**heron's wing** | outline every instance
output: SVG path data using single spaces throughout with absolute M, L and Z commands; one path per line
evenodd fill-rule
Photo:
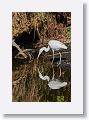
M 48 44 L 50 47 L 51 48 L 57 50 L 62 49 L 60 48 L 67 49 L 67 46 L 63 43 L 57 40 L 50 40 Z
M 49 82 L 48 85 L 51 89 L 61 89 L 59 88 L 63 87 L 67 85 L 67 82 L 61 82 L 57 80 L 53 80 Z

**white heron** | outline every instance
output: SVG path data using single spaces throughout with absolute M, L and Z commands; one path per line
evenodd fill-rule
M 51 89 L 61 89 L 59 88 L 63 87 L 67 85 L 67 82 L 62 82 L 60 78 L 58 79 L 55 78 L 54 75 L 55 77 L 54 70 L 53 68 L 53 76 L 51 80 L 50 77 L 47 75 L 43 76 L 39 70 L 38 68 L 38 70 L 39 76 L 41 80 L 47 80 L 48 81 L 48 85 L 50 88 Z M 61 73 L 59 74 L 61 75 Z M 61 71 L 61 70 L 60 69 L 60 71 Z M 61 77 L 62 76 L 60 76 L 60 77 Z
M 65 87 L 67 84 L 67 82 L 61 82 L 60 80 L 56 79 L 55 80 L 51 80 L 48 84 L 48 86 L 52 89 L 60 89 L 61 87 Z
M 48 43 L 48 47 L 46 48 L 47 47 L 42 47 L 39 51 L 39 53 L 37 59 L 38 59 L 40 55 L 43 51 L 47 52 L 51 49 L 53 53 L 53 59 L 52 64 L 54 60 L 54 51 L 58 51 L 61 49 L 67 49 L 68 47 L 64 44 L 61 42 L 57 40 L 50 40 Z M 61 63 L 61 53 L 59 51 L 60 56 L 60 65 Z

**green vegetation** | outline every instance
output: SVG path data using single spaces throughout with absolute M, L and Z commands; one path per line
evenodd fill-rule
M 57 102 L 64 102 L 64 96 L 57 96 Z
M 71 27 L 70 26 L 66 28 L 65 32 L 65 36 L 69 39 L 71 38 Z

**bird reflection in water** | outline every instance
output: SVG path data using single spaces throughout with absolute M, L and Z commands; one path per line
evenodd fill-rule
M 52 79 L 47 75 L 43 76 L 39 69 L 38 68 L 39 78 L 42 80 L 47 80 L 48 81 L 48 85 L 50 88 L 51 89 L 61 89 L 59 88 L 63 87 L 67 85 L 67 82 L 62 82 L 61 78 L 60 78 L 62 74 L 61 71 L 61 67 L 59 68 L 60 72 L 59 78 L 56 78 L 55 75 L 54 70 L 54 66 L 52 65 L 53 74 Z

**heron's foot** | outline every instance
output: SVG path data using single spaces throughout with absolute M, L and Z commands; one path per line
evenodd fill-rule
M 37 64 L 38 62 L 38 57 L 37 59 Z
M 54 62 L 54 60 L 52 60 L 51 64 L 55 63 Z
M 51 63 L 53 66 L 53 61 Z
M 57 66 L 61 65 L 61 62 L 59 62 L 58 61 Z

